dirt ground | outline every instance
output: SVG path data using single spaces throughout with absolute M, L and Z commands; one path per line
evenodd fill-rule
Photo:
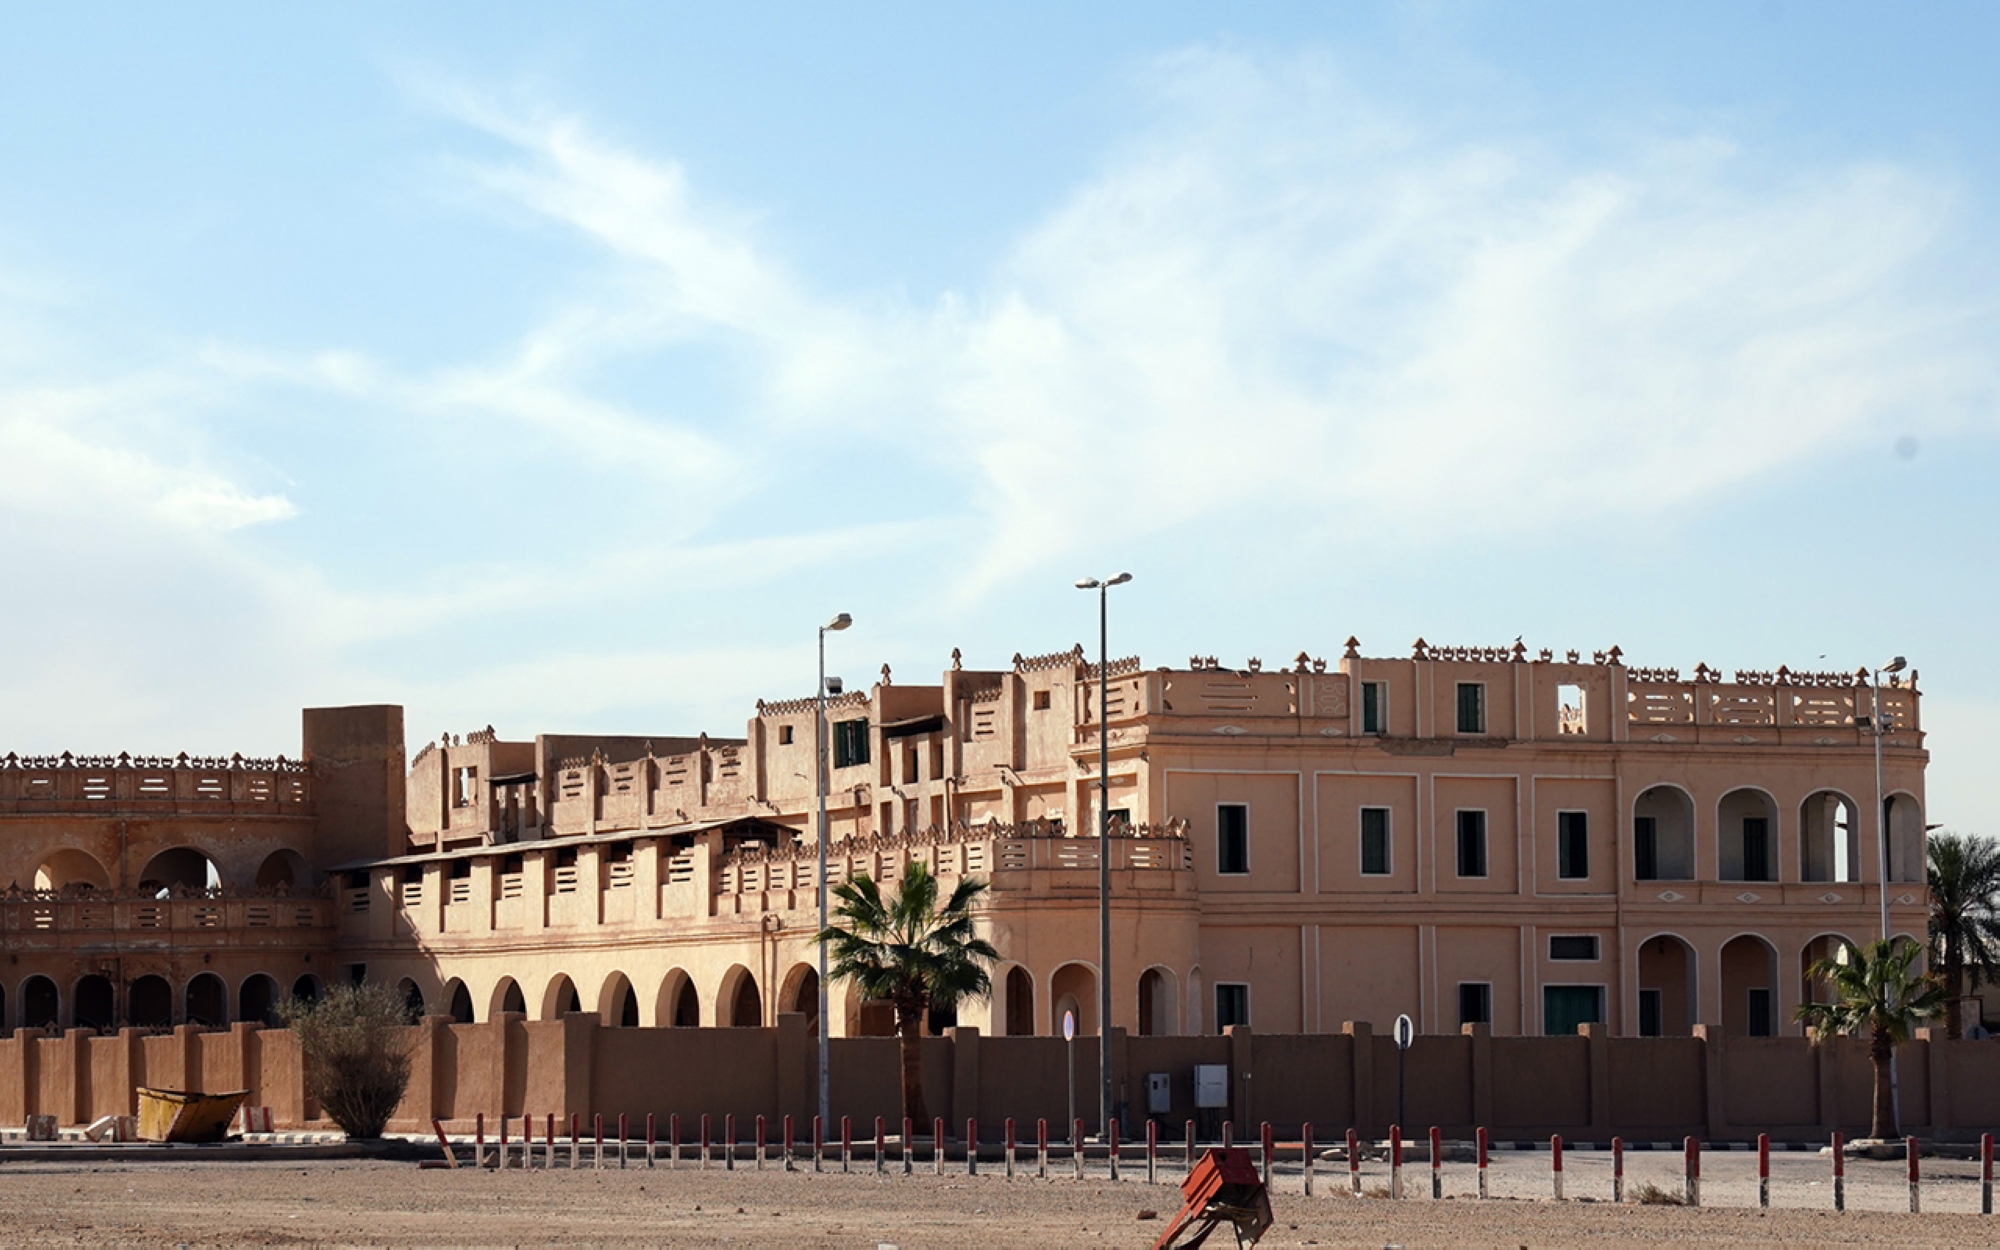
M 1178 1189 L 1131 1180 L 978 1176 L 667 1170 L 443 1171 L 390 1162 L 0 1163 L 0 1236 L 11 1245 L 512 1245 L 599 1244 L 845 1246 L 1151 1245 L 1178 1204 Z M 1471 1167 L 1451 1167 L 1445 1202 L 1431 1201 L 1428 1168 L 1408 1169 L 1405 1201 L 1345 1196 L 1345 1170 L 1322 1170 L 1316 1196 L 1307 1199 L 1298 1175 L 1279 1177 L 1268 1245 L 1551 1246 L 1586 1242 L 1942 1246 L 1990 1245 L 2000 1224 L 1976 1215 L 1979 1189 L 1969 1166 L 1927 1162 L 1926 1214 L 1909 1216 L 1901 1164 L 1855 1164 L 1848 1214 L 1831 1213 L 1822 1156 L 1779 1157 L 1772 1212 L 1755 1210 L 1754 1156 L 1708 1155 L 1702 1208 L 1608 1203 L 1609 1177 L 1602 1160 L 1576 1152 L 1569 1157 L 1568 1202 L 1548 1201 L 1546 1154 L 1498 1159 L 1492 1185 L 1496 1200 L 1473 1200 Z M 1678 1157 L 1650 1156 L 1627 1162 L 1634 1187 L 1648 1177 L 1678 1190 Z M 1378 1192 L 1388 1178 L 1372 1167 L 1363 1187 Z

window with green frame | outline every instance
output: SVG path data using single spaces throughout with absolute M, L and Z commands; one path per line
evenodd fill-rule
M 870 761 L 869 740 L 869 721 L 863 717 L 851 720 L 836 722 L 833 726 L 833 767 L 840 768 L 866 764 Z

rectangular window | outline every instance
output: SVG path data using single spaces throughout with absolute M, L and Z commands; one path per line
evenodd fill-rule
M 1648 816 L 1634 818 L 1634 856 L 1635 876 L 1637 880 L 1658 880 L 1656 818 Z
M 869 723 L 866 718 L 836 722 L 833 726 L 833 742 L 834 768 L 842 768 L 867 764 L 870 758 L 869 747 Z
M 1566 879 L 1579 879 L 1589 877 L 1589 865 L 1586 812 L 1558 812 L 1558 877 Z
M 1556 961 L 1595 961 L 1599 959 L 1599 938 L 1594 935 L 1557 935 L 1549 938 L 1549 959 Z
M 1655 989 L 1641 989 L 1639 993 L 1639 1032 L 1641 1037 L 1658 1037 L 1663 1035 L 1662 1005 L 1663 1001 L 1662 991 Z
M 1743 821 L 1743 857 L 1744 879 L 1750 881 L 1768 881 L 1773 879 L 1770 869 L 1769 823 L 1766 817 L 1745 817 Z
M 454 770 L 453 806 L 461 809 L 473 805 L 476 786 L 477 768 L 466 767 Z
M 1222 804 L 1217 806 L 1217 870 L 1218 874 L 1239 875 L 1248 873 L 1247 806 L 1242 804 Z
M 1249 985 L 1240 983 L 1218 983 L 1215 987 L 1215 1014 L 1217 1033 L 1222 1032 L 1232 1025 L 1250 1025 Z
M 1048 710 L 1051 705 L 1051 692 L 1047 690 L 1038 690 L 1033 693 L 1032 710 Z
M 1544 987 L 1544 1034 L 1550 1036 L 1574 1036 L 1580 1023 L 1602 1023 L 1604 1018 L 1603 1003 L 1603 988 L 1599 986 L 1549 985 Z
M 1462 878 L 1483 878 L 1487 876 L 1487 861 L 1486 812 L 1477 810 L 1462 810 L 1457 813 L 1457 875 Z
M 1584 691 L 1580 685 L 1562 684 L 1557 689 L 1559 710 L 1558 727 L 1561 734 L 1583 734 L 1587 732 Z
M 912 746 L 905 750 L 905 775 L 904 780 L 908 783 L 917 783 L 921 781 L 921 753 L 918 747 Z
M 1360 827 L 1361 871 L 1362 875 L 1387 875 L 1391 873 L 1390 808 L 1362 808 L 1360 814 Z
M 780 727 L 780 745 L 791 745 L 794 740 L 794 727 L 790 725 L 784 725 Z
M 1491 1002 L 1491 985 L 1487 983 L 1460 983 L 1458 987 L 1459 1007 L 1459 1020 L 1461 1025 L 1480 1023 L 1488 1024 L 1492 1023 Z
M 1771 992 L 1768 988 L 1753 988 L 1748 990 L 1748 1010 L 1747 1031 L 1750 1036 L 1766 1037 L 1775 1035 L 1774 1017 Z
M 1482 734 L 1486 733 L 1485 690 L 1483 683 L 1462 682 L 1457 684 L 1457 732 L 1463 734 Z
M 1363 682 L 1361 686 L 1362 704 L 1362 732 L 1369 734 L 1386 734 L 1387 709 L 1386 704 L 1386 684 L 1379 682 Z

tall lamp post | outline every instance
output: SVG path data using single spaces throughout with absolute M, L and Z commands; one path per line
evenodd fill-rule
M 1109 847 L 1110 826 L 1107 704 L 1108 694 L 1108 589 L 1132 581 L 1130 572 L 1121 572 L 1107 579 L 1085 578 L 1075 582 L 1079 590 L 1098 590 L 1100 599 L 1100 651 L 1097 725 L 1099 744 L 1099 968 L 1100 1130 L 1108 1139 L 1114 1106 L 1114 1073 L 1109 1034 L 1112 1005 L 1110 962 L 1111 957 Z
M 843 611 L 818 629 L 818 683 L 816 689 L 815 746 L 815 789 L 817 809 L 818 872 L 817 891 L 819 930 L 822 935 L 829 926 L 827 790 L 828 786 L 825 636 L 828 631 L 843 631 L 852 624 L 852 617 Z M 821 940 L 818 944 L 818 1100 L 820 1124 L 830 1126 L 830 1030 L 827 944 Z
M 1906 657 L 1896 656 L 1887 664 L 1874 670 L 1870 729 L 1874 747 L 1875 799 L 1875 822 L 1877 827 L 1880 875 L 1880 912 L 1881 938 L 1885 943 L 1891 939 L 1889 904 L 1890 869 L 1889 836 L 1883 777 L 1882 739 L 1886 729 L 1881 710 L 1881 677 L 1884 672 L 1892 674 L 1900 673 L 1906 666 Z

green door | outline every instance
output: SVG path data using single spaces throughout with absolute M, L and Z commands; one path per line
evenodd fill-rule
M 1578 1024 L 1603 1022 L 1604 1018 L 1602 986 L 1567 986 L 1551 985 L 1544 987 L 1544 1032 L 1550 1036 L 1575 1036 Z

